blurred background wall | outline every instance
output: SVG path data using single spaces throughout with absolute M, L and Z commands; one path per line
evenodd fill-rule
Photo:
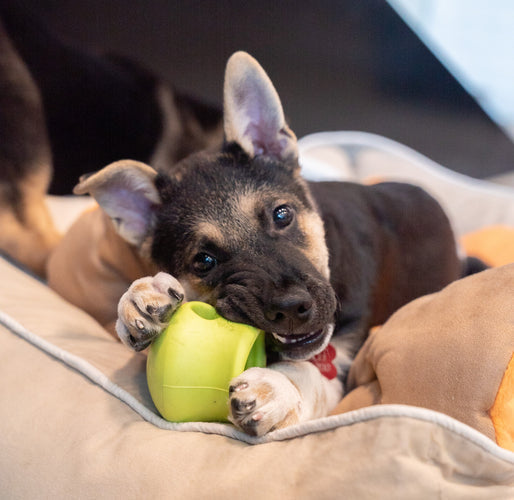
M 381 134 L 412 147 L 449 168 L 480 178 L 496 175 L 514 168 L 514 144 L 431 52 L 385 0 L 281 0 L 261 0 L 257 2 L 201 0 L 172 1 L 168 0 L 16 0 L 42 18 L 54 32 L 73 45 L 94 52 L 116 52 L 134 58 L 182 89 L 216 103 L 221 103 L 224 66 L 229 54 L 240 49 L 248 51 L 260 61 L 277 88 L 292 127 L 298 136 L 325 130 L 358 130 Z

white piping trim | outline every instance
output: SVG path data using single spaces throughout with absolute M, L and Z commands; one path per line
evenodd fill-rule
M 411 148 L 395 141 L 376 134 L 357 131 L 334 131 L 314 133 L 303 137 L 298 141 L 299 156 L 313 148 L 324 147 L 355 147 L 379 150 L 398 156 L 407 161 L 415 162 L 421 170 L 428 173 L 441 180 L 447 180 L 452 179 L 457 182 L 463 183 L 469 188 L 474 188 L 483 192 L 507 197 L 512 201 L 513 189 L 505 186 L 490 183 L 485 180 L 476 179 L 454 171 L 443 166 Z
M 382 418 L 405 417 L 435 424 L 469 441 L 495 457 L 514 465 L 514 453 L 500 447 L 480 432 L 446 415 L 427 409 L 401 405 L 377 405 L 338 415 L 317 419 L 275 431 L 259 438 L 247 435 L 228 424 L 200 422 L 174 423 L 166 421 L 140 402 L 129 393 L 113 382 L 98 369 L 85 360 L 43 339 L 27 329 L 7 314 L 0 310 L 0 323 L 12 332 L 38 348 L 82 374 L 97 385 L 129 406 L 145 420 L 161 429 L 179 431 L 190 431 L 221 435 L 250 444 L 260 444 L 275 441 L 283 441 L 313 433 L 322 432 Z

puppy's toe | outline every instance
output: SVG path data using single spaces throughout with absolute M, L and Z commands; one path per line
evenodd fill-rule
M 158 331 L 150 331 L 144 327 L 140 320 L 136 320 L 134 324 L 124 323 L 118 318 L 116 325 L 116 331 L 119 337 L 125 345 L 136 351 L 141 351 L 150 345 L 152 341 L 159 333 Z
M 175 308 L 183 302 L 185 298 L 185 292 L 182 286 L 178 280 L 171 275 L 165 272 L 161 272 L 152 277 L 152 286 L 160 293 L 169 297 L 171 303 Z
M 229 409 L 230 413 L 229 418 L 232 423 L 250 435 L 261 436 L 273 430 L 291 425 L 298 422 L 301 409 L 300 396 L 296 388 L 285 375 L 270 369 L 262 368 L 251 368 L 232 381 L 229 391 L 230 405 Z
M 129 298 L 139 310 L 143 314 L 149 316 L 150 320 L 157 323 L 167 323 L 173 313 L 182 302 L 185 296 L 184 291 L 182 287 L 175 278 L 165 273 L 160 273 L 152 278 L 144 278 L 136 281 L 132 284 L 127 293 Z

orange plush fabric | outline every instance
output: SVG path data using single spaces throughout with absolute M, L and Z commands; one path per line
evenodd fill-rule
M 490 411 L 491 420 L 495 429 L 496 440 L 499 445 L 514 452 L 514 356 L 512 356 L 499 388 L 494 404 Z
M 467 255 L 472 255 L 478 257 L 491 266 L 499 266 L 514 262 L 514 227 L 502 226 L 499 225 L 487 227 L 463 236 L 461 242 Z

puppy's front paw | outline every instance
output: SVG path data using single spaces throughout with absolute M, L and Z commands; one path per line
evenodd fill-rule
M 116 325 L 116 332 L 124 344 L 137 351 L 145 349 L 157 335 L 161 333 L 167 325 L 172 314 L 185 298 L 184 290 L 178 281 L 172 276 L 166 273 L 161 272 L 152 277 L 147 277 L 136 280 L 121 298 L 118 305 L 118 319 Z
M 301 405 L 301 396 L 297 389 L 285 375 L 277 371 L 265 368 L 252 368 L 245 371 L 231 382 L 230 389 L 230 411 L 229 420 L 249 435 L 261 436 L 271 431 L 297 423 L 300 419 Z

